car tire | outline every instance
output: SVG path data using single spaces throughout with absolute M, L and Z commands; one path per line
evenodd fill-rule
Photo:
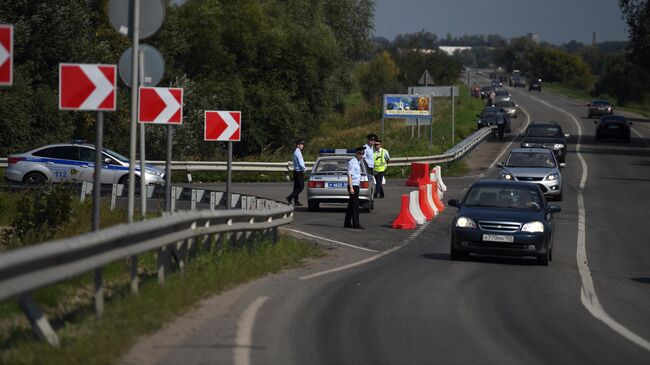
M 370 213 L 371 211 L 371 204 L 372 203 L 368 202 L 363 205 L 363 211 L 367 213 Z
M 550 247 L 545 254 L 537 257 L 537 264 L 541 266 L 548 266 L 550 259 Z
M 129 176 L 128 174 L 123 176 L 119 179 L 118 184 L 125 185 L 128 189 Z M 140 178 L 137 176 L 135 176 L 135 182 L 136 190 L 139 186 L 140 182 Z
M 631 142 L 631 138 L 629 134 L 628 136 L 626 136 L 624 141 L 627 143 L 630 143 Z
M 553 249 L 551 248 L 549 248 L 549 262 L 552 262 L 553 258 Z
M 48 180 L 46 176 L 43 174 L 39 172 L 28 172 L 23 178 L 23 183 L 30 184 L 39 185 L 44 183 Z
M 600 135 L 598 134 L 596 134 L 595 137 L 595 141 L 600 141 L 601 139 Z
M 312 212 L 320 210 L 319 209 L 319 202 L 315 200 L 308 200 L 308 211 Z
M 458 250 L 451 248 L 450 251 L 450 260 L 453 261 L 459 261 L 465 258 L 466 256 L 467 255 Z
M 562 192 L 558 195 L 557 195 L 555 200 L 558 201 L 560 201 L 560 203 L 563 199 L 563 192 Z

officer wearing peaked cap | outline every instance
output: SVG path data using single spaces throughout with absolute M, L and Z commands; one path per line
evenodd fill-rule
M 359 197 L 361 177 L 361 166 L 360 164 L 363 158 L 365 151 L 365 147 L 357 147 L 355 150 L 355 156 L 349 160 L 347 168 L 348 188 L 349 198 L 345 216 L 344 227 L 349 228 L 363 229 L 359 221 Z
M 304 147 L 304 140 L 299 138 L 296 142 L 296 149 L 295 149 L 292 157 L 293 167 L 293 181 L 294 179 L 293 189 L 292 193 L 286 198 L 289 204 L 291 204 L 293 200 L 295 206 L 303 206 L 299 201 L 299 195 L 304 189 L 304 176 L 306 169 L 303 157 L 301 152 Z

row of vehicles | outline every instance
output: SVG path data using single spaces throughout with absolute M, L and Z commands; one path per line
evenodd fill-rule
M 631 128 L 632 122 L 629 122 L 625 116 L 619 115 L 614 115 L 614 105 L 607 100 L 599 99 L 594 99 L 587 106 L 587 118 L 599 117 L 599 119 L 594 121 L 596 125 L 595 140 L 600 141 L 607 139 L 611 139 L 622 140 L 629 143 L 631 140 Z

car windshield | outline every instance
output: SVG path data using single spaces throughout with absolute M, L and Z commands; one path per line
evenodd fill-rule
M 551 153 L 541 152 L 514 152 L 510 154 L 510 155 L 506 163 L 506 167 L 524 167 L 547 168 L 554 167 L 556 166 L 555 162 Z
M 491 118 L 496 117 L 500 110 L 496 109 L 483 109 L 480 115 L 483 118 Z
M 592 103 L 592 105 L 597 106 L 608 106 L 609 104 L 609 102 L 608 101 L 600 100 L 594 100 Z
M 526 136 L 533 137 L 553 137 L 562 135 L 560 128 L 556 126 L 536 126 L 534 125 L 530 127 L 529 126 Z
M 534 210 L 540 210 L 542 206 L 542 200 L 538 191 L 527 187 L 516 187 L 510 186 L 506 187 L 492 186 L 474 186 L 467 194 L 464 203 L 467 206 L 506 208 L 509 209 L 514 208 Z
M 125 163 L 129 163 L 129 159 L 126 157 L 112 150 L 105 148 L 102 150 L 106 153 L 107 153 L 116 159 L 120 161 Z
M 514 107 L 514 102 L 510 101 L 501 101 L 494 104 L 498 107 Z
M 503 90 L 497 90 L 496 93 L 497 96 L 509 96 L 509 93 L 507 91 Z

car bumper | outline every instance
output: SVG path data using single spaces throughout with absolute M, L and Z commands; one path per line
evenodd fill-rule
M 548 242 L 544 233 L 535 233 L 525 234 L 521 233 L 511 234 L 505 234 L 514 236 L 514 242 L 510 243 L 483 241 L 483 234 L 497 234 L 494 232 L 489 232 L 476 229 L 454 229 L 452 232 L 452 238 L 451 245 L 454 250 L 484 254 L 489 254 L 511 256 L 540 256 L 545 255 L 548 249 Z
M 11 181 L 17 182 L 21 182 L 24 176 L 24 172 L 15 169 L 9 168 L 7 168 L 4 175 L 5 179 Z

